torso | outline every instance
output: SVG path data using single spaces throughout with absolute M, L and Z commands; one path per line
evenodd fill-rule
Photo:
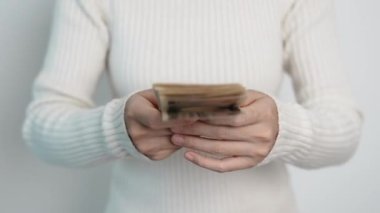
M 283 77 L 282 60 L 282 41 L 281 22 L 290 1 L 269 0 L 115 0 L 110 5 L 110 22 L 111 45 L 109 59 L 109 74 L 117 96 L 124 96 L 133 91 L 150 88 L 156 82 L 199 83 L 227 83 L 238 82 L 249 88 L 275 95 L 279 88 Z M 237 172 L 218 174 L 195 166 L 183 159 L 183 149 L 164 161 L 154 162 L 145 162 L 133 159 L 126 159 L 117 163 L 114 169 L 110 202 L 107 211 L 111 213 L 133 213 L 137 212 L 174 213 L 196 212 L 201 213 L 243 213 L 247 212 L 284 213 L 295 212 L 292 192 L 288 182 L 286 167 L 281 163 L 274 163 L 261 167 Z

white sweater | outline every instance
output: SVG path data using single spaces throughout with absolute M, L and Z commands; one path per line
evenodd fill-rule
M 286 213 L 295 212 L 295 205 L 285 163 L 308 169 L 336 165 L 347 161 L 355 150 L 360 133 L 361 117 L 352 99 L 340 61 L 335 33 L 333 1 L 328 0 L 71 0 L 59 0 L 49 48 L 44 66 L 33 87 L 33 100 L 28 109 L 23 131 L 26 142 L 37 155 L 53 163 L 73 167 L 96 165 L 109 161 L 115 162 L 107 213 Z M 135 91 L 147 89 L 155 82 L 206 83 L 225 83 L 238 82 L 250 89 L 255 89 L 276 97 L 285 72 L 291 76 L 298 103 L 286 103 L 277 99 L 280 131 L 275 145 L 269 156 L 258 167 L 240 171 L 220 174 L 195 166 L 183 158 L 183 149 L 162 161 L 152 161 L 136 150 L 126 131 L 123 114 L 125 102 Z M 115 92 L 114 99 L 104 106 L 95 107 L 92 98 L 100 76 L 105 69 Z

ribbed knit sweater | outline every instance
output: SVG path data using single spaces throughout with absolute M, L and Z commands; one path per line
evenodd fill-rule
M 311 169 L 340 164 L 348 160 L 354 152 L 360 135 L 361 117 L 351 95 L 340 59 L 334 23 L 334 9 L 332 0 L 58 0 L 50 43 L 44 66 L 34 84 L 32 102 L 28 108 L 23 130 L 26 142 L 37 155 L 52 163 L 73 167 L 84 167 L 113 161 L 114 167 L 107 213 L 285 213 L 296 212 L 295 204 L 287 173 L 286 164 Z M 137 91 L 148 89 L 155 82 L 194 83 L 242 83 L 245 87 L 266 93 L 274 98 L 278 108 L 280 130 L 274 147 L 264 161 L 254 168 L 228 173 L 217 173 L 198 167 L 183 158 L 183 148 L 163 161 L 152 161 L 138 151 L 128 136 L 124 119 L 125 101 Z M 114 92 L 114 99 L 103 106 L 95 106 L 92 96 L 103 71 L 107 73 Z M 283 102 L 276 97 L 285 73 L 291 77 L 297 99 L 295 103 Z

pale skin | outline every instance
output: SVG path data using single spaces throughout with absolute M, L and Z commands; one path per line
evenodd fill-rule
M 186 148 L 185 157 L 188 161 L 206 169 L 218 172 L 228 172 L 246 169 L 254 167 L 267 157 L 274 145 L 279 131 L 277 107 L 274 100 L 269 96 L 263 93 L 251 90 L 247 90 L 247 96 L 241 105 L 241 113 L 234 115 L 219 116 L 206 119 L 204 118 L 186 118 L 164 122 L 161 121 L 161 116 L 157 106 L 157 101 L 152 90 L 144 90 L 132 96 L 127 102 L 125 110 L 125 120 L 129 134 L 137 150 L 152 160 L 162 160 L 168 157 L 180 148 Z M 203 155 L 200 152 L 220 155 L 225 156 L 222 158 L 215 158 Z

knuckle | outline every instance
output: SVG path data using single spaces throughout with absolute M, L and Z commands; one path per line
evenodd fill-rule
M 267 149 L 263 150 L 262 155 L 263 153 L 263 158 L 267 157 L 270 153 L 271 152 L 271 148 L 265 148 Z
M 251 160 L 247 163 L 247 168 L 251 168 L 256 166 L 257 164 L 257 162 L 253 159 Z
M 225 165 L 223 162 L 221 162 L 217 164 L 216 172 L 217 171 L 219 173 L 223 173 L 227 172 Z
M 149 147 L 151 148 L 147 151 L 150 153 L 156 154 L 157 153 L 161 151 L 163 149 L 161 147 L 156 145 L 156 146 Z
M 128 129 L 128 133 L 132 140 L 137 141 L 141 139 L 141 137 L 142 137 L 146 134 L 138 128 L 132 126 Z
M 126 124 L 131 123 L 128 121 L 134 121 L 136 120 L 135 116 L 136 118 L 136 114 L 133 109 L 128 108 L 128 107 L 127 105 L 124 111 L 124 120 Z
M 164 160 L 166 158 L 171 154 L 171 151 L 164 150 L 166 151 L 162 151 L 151 155 L 150 156 L 149 158 L 154 161 Z
M 163 159 L 165 158 L 161 155 L 156 155 L 158 154 L 154 155 L 150 155 L 150 157 L 149 158 L 154 161 L 164 160 Z
M 155 143 L 144 142 L 140 142 L 140 143 L 135 144 L 136 149 L 140 152 L 144 154 L 154 155 L 159 154 L 162 150 L 163 152 L 163 148 L 159 145 Z
M 232 119 L 231 124 L 233 126 L 240 126 L 244 124 L 246 120 L 246 117 L 243 115 L 238 115 L 236 116 Z
M 127 110 L 126 108 L 125 113 L 125 115 L 124 116 L 125 120 L 129 121 L 127 120 L 133 120 L 135 116 L 135 113 L 131 110 Z
M 145 154 L 146 154 L 145 149 L 145 147 L 138 143 L 134 143 L 134 145 L 138 152 Z
M 259 137 L 258 135 L 259 140 L 261 140 L 263 142 L 270 142 L 272 141 L 274 136 L 274 132 L 273 128 L 267 127 L 265 128 L 263 128 L 260 132 Z
M 145 143 L 135 143 L 135 146 L 138 151 L 144 154 L 146 154 L 150 152 L 151 148 Z
M 262 159 L 264 158 L 269 154 L 270 150 L 271 149 L 264 148 L 256 150 L 256 156 Z
M 256 167 L 259 163 L 260 162 L 262 161 L 257 162 L 259 161 L 254 161 L 251 163 L 250 164 L 251 169 L 252 167 Z
M 255 157 L 257 154 L 257 150 L 255 149 L 251 149 L 247 151 L 247 154 L 252 157 Z

